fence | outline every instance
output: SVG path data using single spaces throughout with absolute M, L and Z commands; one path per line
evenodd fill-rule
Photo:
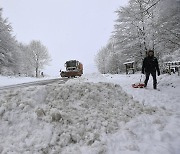
M 169 61 L 171 62 L 166 62 L 164 63 L 165 67 L 166 74 L 167 73 L 169 73 L 171 76 L 171 73 L 175 73 L 178 72 L 178 76 L 180 76 L 180 61 Z

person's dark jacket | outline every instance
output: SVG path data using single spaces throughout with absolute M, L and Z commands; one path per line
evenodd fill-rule
M 146 71 L 146 73 L 149 72 L 149 73 L 156 72 L 156 70 L 159 76 L 160 74 L 160 72 L 157 58 L 156 57 L 152 57 L 148 56 L 149 57 L 144 58 L 143 62 L 142 71 L 143 75 Z

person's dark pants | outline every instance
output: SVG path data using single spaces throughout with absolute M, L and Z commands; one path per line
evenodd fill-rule
M 156 76 L 156 72 L 146 72 L 146 78 L 144 82 L 145 83 L 145 87 L 146 87 L 149 79 L 150 73 L 152 75 L 153 79 L 153 88 L 156 89 L 157 87 L 157 81 Z

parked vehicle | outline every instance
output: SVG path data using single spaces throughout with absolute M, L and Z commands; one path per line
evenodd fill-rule
M 80 62 L 76 60 L 68 60 L 70 61 L 66 61 L 65 65 L 66 71 L 61 71 L 60 76 L 63 77 L 69 77 L 67 78 L 72 77 L 81 76 L 83 73 L 83 64 Z

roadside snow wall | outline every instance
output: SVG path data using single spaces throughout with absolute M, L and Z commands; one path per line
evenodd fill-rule
M 101 139 L 101 135 L 106 134 L 115 133 L 120 127 L 119 123 L 125 123 L 129 121 L 133 118 L 141 114 L 153 114 L 157 111 L 156 108 L 144 106 L 138 102 L 133 101 L 133 98 L 125 93 L 119 85 L 108 83 L 71 82 L 66 82 L 68 83 L 60 85 L 55 84 L 12 90 L 1 91 L 0 96 L 0 153 L 5 154 L 10 153 L 17 154 L 21 153 L 26 154 L 32 154 L 36 153 L 39 154 L 74 153 L 87 153 L 82 150 L 82 146 L 87 146 L 92 148 L 92 153 L 106 153 L 106 147 Z

